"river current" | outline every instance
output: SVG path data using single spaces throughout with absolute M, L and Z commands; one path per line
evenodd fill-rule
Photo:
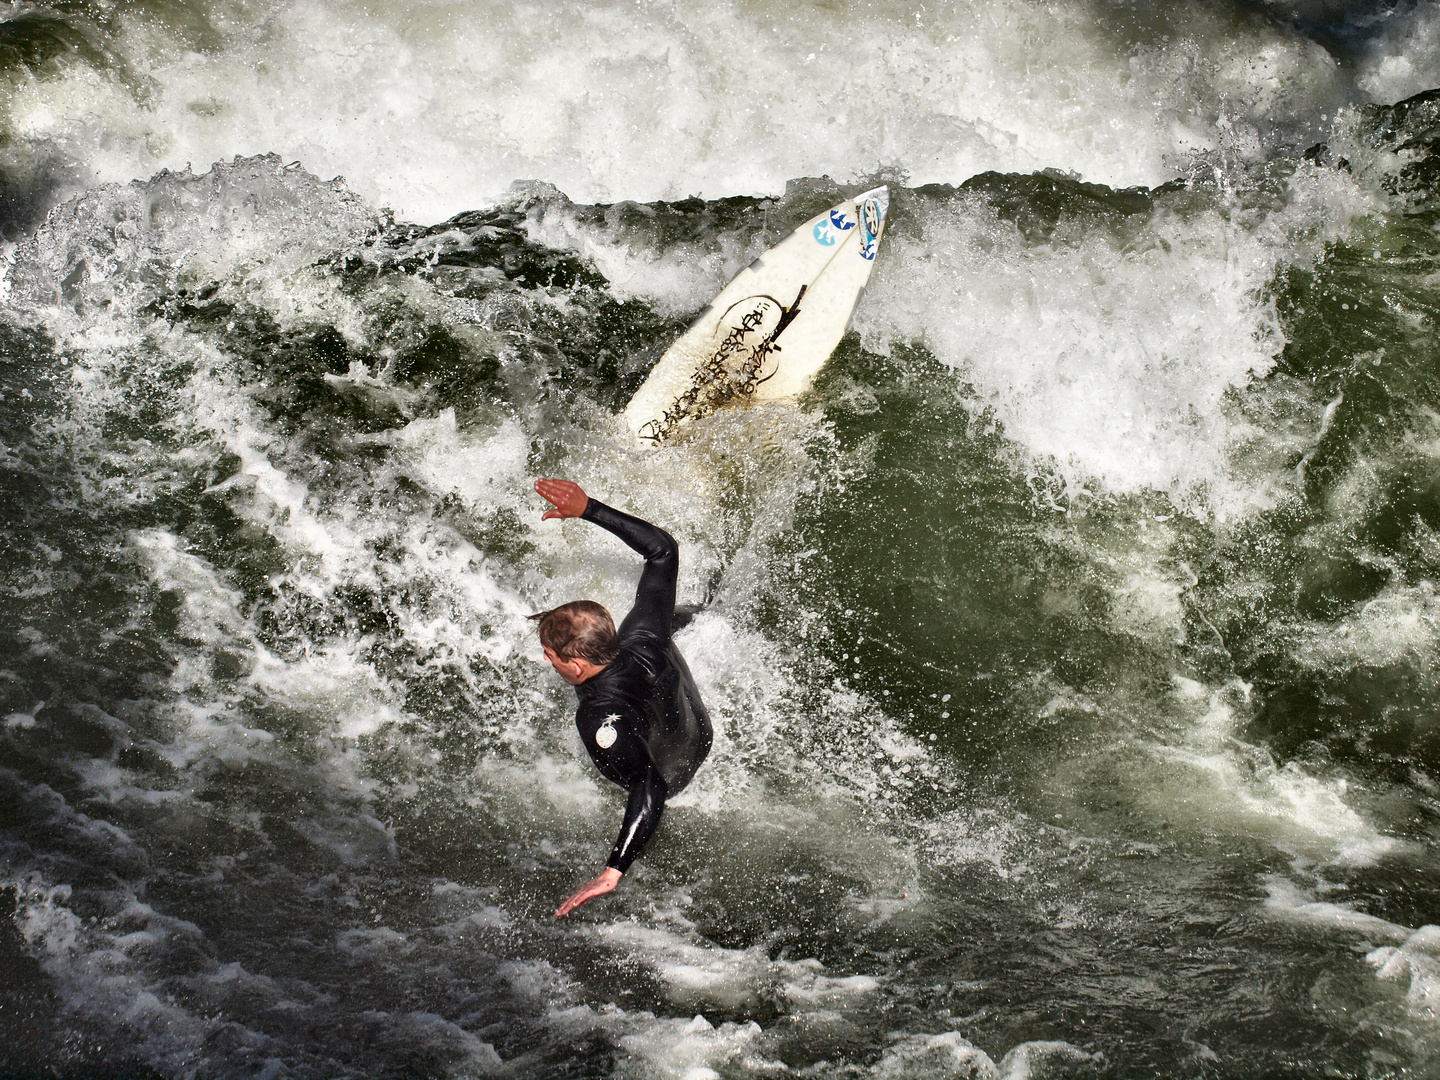
M 76 2 L 0 8 L 0 1076 L 105 1077 L 985 1077 L 1440 1077 L 1440 90 L 1440 7 L 1433 3 L 885 2 Z M 633 554 L 585 522 L 541 523 L 533 477 L 556 474 L 669 529 L 682 544 L 681 601 L 699 610 L 678 637 L 716 722 L 714 752 L 616 892 L 556 921 L 555 905 L 604 863 L 624 799 L 588 762 L 573 725 L 574 695 L 543 662 L 527 614 L 582 595 L 624 612 L 639 571 Z M 892 187 L 890 224 L 848 336 L 801 400 L 717 412 L 659 451 L 637 445 L 618 413 L 667 346 L 734 273 L 811 214 L 882 181 Z

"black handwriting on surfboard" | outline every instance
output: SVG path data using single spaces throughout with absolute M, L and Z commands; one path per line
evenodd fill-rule
M 750 305 L 692 375 L 690 387 L 658 419 L 647 422 L 640 430 L 640 437 L 657 443 L 669 437 L 683 421 L 705 416 L 727 404 L 752 398 L 760 386 L 775 374 L 779 364 L 770 361 L 781 349 L 777 341 L 780 335 L 800 313 L 800 303 L 808 286 L 802 285 L 793 302 L 788 307 L 769 295 L 752 296 L 735 304 L 720 317 L 722 327 L 735 310 L 743 305 Z M 753 340 L 777 308 L 780 314 L 773 327 L 758 340 Z

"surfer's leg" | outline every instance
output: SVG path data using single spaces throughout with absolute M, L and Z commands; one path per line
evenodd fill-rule
M 681 605 L 677 604 L 672 615 L 671 624 L 672 634 L 677 632 L 686 626 L 704 609 L 704 605 Z
M 711 576 L 707 584 L 704 599 L 698 603 L 692 604 L 679 604 L 675 605 L 671 623 L 672 634 L 677 632 L 689 624 L 700 613 L 708 608 L 714 600 L 717 592 L 722 574 L 721 570 L 717 568 Z

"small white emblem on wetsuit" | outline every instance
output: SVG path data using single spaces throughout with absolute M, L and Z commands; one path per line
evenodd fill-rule
M 610 714 L 602 721 L 602 726 L 598 728 L 594 736 L 597 746 L 604 750 L 610 747 L 616 742 L 618 736 L 614 725 L 620 718 L 618 714 Z

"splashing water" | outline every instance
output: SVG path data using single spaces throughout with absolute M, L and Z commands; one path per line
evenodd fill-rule
M 0 356 L 0 952 L 0 1067 L 74 1075 L 1057 1076 L 1425 1075 L 1435 1070 L 1436 577 L 1439 571 L 1436 96 L 1377 106 L 1436 85 L 1435 8 L 1052 6 L 340 5 L 16 6 L 3 18 L 6 258 Z M 525 615 L 581 595 L 624 611 L 638 571 L 631 554 L 581 522 L 541 525 L 529 482 L 557 473 L 668 528 L 682 543 L 681 601 L 703 609 L 678 636 L 716 721 L 715 750 L 618 891 L 560 923 L 549 912 L 604 859 L 621 796 L 592 771 Z M 851 333 L 802 400 L 715 411 L 669 447 L 639 447 L 617 414 L 659 355 L 727 279 L 796 224 L 879 177 L 895 184 L 889 231 Z

